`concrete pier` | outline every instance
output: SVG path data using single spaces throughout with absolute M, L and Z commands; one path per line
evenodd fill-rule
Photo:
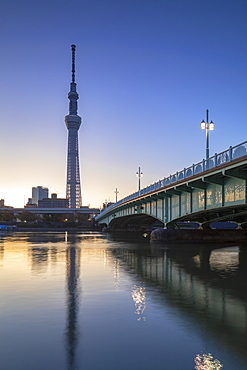
M 184 229 L 156 229 L 151 232 L 150 241 L 159 243 L 176 241 L 197 242 L 242 242 L 247 242 L 247 229 L 227 230 L 223 229 L 190 229 L 192 230 Z

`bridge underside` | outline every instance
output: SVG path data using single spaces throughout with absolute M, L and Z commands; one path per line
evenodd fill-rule
M 212 223 L 221 222 L 234 222 L 238 224 L 242 228 L 247 228 L 247 204 L 240 205 L 230 206 L 224 207 L 220 207 L 212 209 L 204 210 L 185 215 L 177 218 L 166 224 L 168 228 L 174 228 L 178 227 L 179 223 L 186 222 L 195 222 L 199 223 L 202 228 L 209 228 Z
M 147 230 L 155 227 L 164 227 L 164 223 L 161 221 L 147 214 L 135 214 L 133 215 L 124 216 L 120 217 L 117 217 L 111 220 L 109 227 L 113 230 Z

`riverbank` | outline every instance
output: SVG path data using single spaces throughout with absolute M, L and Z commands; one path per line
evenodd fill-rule
M 73 232 L 90 231 L 94 231 L 98 232 L 101 230 L 98 228 L 71 228 L 67 227 L 62 228 L 48 227 L 39 228 L 25 227 L 17 227 L 13 229 L 0 230 L 3 232 L 45 232 Z

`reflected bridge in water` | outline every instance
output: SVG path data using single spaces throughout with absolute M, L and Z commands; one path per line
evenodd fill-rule
M 171 247 L 154 245 L 144 253 L 140 248 L 135 249 L 116 249 L 112 252 L 121 262 L 124 267 L 136 275 L 136 280 L 142 282 L 141 286 L 160 302 L 168 303 L 178 315 L 185 315 L 204 332 L 208 333 L 232 350 L 246 357 L 247 334 L 247 268 L 246 249 L 238 246 L 230 246 L 228 256 L 221 259 L 225 254 L 222 249 L 225 245 L 212 246 L 204 245 L 187 245 L 175 244 Z M 137 283 L 135 289 L 139 288 Z

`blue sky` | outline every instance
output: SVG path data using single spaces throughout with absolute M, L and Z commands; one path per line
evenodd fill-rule
M 78 113 L 83 120 L 79 133 L 79 145 L 83 204 L 98 207 L 106 200 L 115 201 L 114 189 L 119 188 L 119 199 L 137 190 L 137 179 L 135 174 L 140 166 L 143 173 L 142 186 L 143 187 L 205 158 L 205 132 L 200 129 L 200 121 L 205 118 L 205 110 L 209 109 L 210 120 L 215 121 L 215 131 L 210 132 L 210 156 L 246 140 L 247 58 L 247 2 L 243 0 L 141 0 L 112 1 L 108 0 L 35 1 L 2 0 L 0 7 L 1 16 L 0 103 L 1 120 L 0 129 L 1 144 L 0 149 L 1 166 L 0 195 L 7 205 L 22 206 L 30 195 L 32 186 L 42 185 L 49 188 L 50 192 L 57 192 L 59 197 L 65 197 L 66 185 L 67 131 L 63 118 L 69 112 L 67 95 L 71 78 L 71 44 L 76 44 L 76 79 L 79 96 Z

